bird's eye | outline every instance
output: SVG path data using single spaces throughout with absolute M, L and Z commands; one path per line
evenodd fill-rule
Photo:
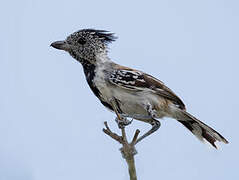
M 79 38 L 77 42 L 82 45 L 84 45 L 86 42 L 87 41 L 83 38 Z

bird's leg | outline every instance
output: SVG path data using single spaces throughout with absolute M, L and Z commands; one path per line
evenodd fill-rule
M 151 118 L 150 122 L 146 121 L 152 125 L 152 128 L 147 132 L 141 136 L 137 139 L 136 144 L 146 137 L 158 130 L 160 128 L 161 124 L 158 120 L 152 119 Z
M 118 112 L 117 107 L 117 103 L 115 102 L 116 100 L 115 99 L 111 99 L 110 102 L 114 111 L 115 112 L 118 119 L 121 120 L 122 119 L 119 113 Z
M 115 111 L 115 112 L 117 116 L 115 119 L 115 120 L 117 123 L 119 128 L 121 129 L 128 125 L 132 123 L 133 119 L 132 120 L 128 120 L 127 118 L 122 115 L 121 116 L 117 109 L 117 103 L 116 101 L 118 100 L 112 99 L 110 101 L 114 111 Z
M 119 113 L 117 109 L 117 104 L 116 99 L 112 98 L 110 101 L 113 109 L 116 114 L 116 115 L 119 120 L 122 120 L 122 118 Z M 122 133 L 122 137 L 124 141 L 127 141 L 125 130 L 124 126 L 120 128 Z M 119 127 L 119 124 L 118 125 Z
M 119 128 L 121 129 L 128 125 L 132 123 L 133 119 L 132 120 L 128 120 L 126 117 L 122 117 L 122 115 L 120 120 L 117 116 L 115 119 L 115 120 L 117 123 Z
M 150 123 L 152 126 L 152 128 L 147 132 L 141 136 L 137 139 L 136 144 L 146 137 L 153 133 L 159 129 L 161 125 L 160 121 L 159 121 L 153 118 L 156 117 L 155 111 L 152 107 L 151 105 L 146 105 L 146 109 L 148 113 L 152 118 L 149 120 L 144 120 L 144 122 Z

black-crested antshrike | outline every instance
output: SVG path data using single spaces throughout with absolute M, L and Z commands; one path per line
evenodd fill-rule
M 68 36 L 66 40 L 53 42 L 51 46 L 58 49 L 67 51 L 72 57 L 82 64 L 87 81 L 91 89 L 95 95 L 107 109 L 116 113 L 117 117 L 116 119 L 120 127 L 130 124 L 130 121 L 126 118 L 130 118 L 138 120 L 151 124 L 152 128 L 138 139 L 137 142 L 141 141 L 144 138 L 156 131 L 160 126 L 158 119 L 165 117 L 170 117 L 175 119 L 183 125 L 195 135 L 198 139 L 207 141 L 216 148 L 215 142 L 219 141 L 220 142 L 228 143 L 228 141 L 221 135 L 213 129 L 196 118 L 187 112 L 184 104 L 180 98 L 162 82 L 154 77 L 141 71 L 119 65 L 112 61 L 107 55 L 107 47 L 109 43 L 116 40 L 114 34 L 104 30 L 86 29 L 82 29 Z

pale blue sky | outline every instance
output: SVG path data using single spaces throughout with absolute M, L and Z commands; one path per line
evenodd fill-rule
M 210 180 L 239 179 L 238 171 L 239 165 L 238 115 L 239 99 L 238 95 L 239 89 L 238 79 L 239 75 L 239 34 L 239 1 L 233 0 L 207 0 L 193 1 L 189 0 L 139 1 L 94 1 L 70 0 L 66 1 L 28 0 L 19 1 L 1 1 L 0 6 L 1 34 L 0 73 L 0 180 L 46 180 L 103 179 L 128 180 L 128 174 L 126 165 L 119 152 L 120 145 L 102 133 L 103 123 L 106 119 L 114 130 L 118 131 L 114 119 L 114 115 L 107 111 L 94 96 L 87 84 L 80 64 L 73 60 L 68 54 L 49 47 L 51 42 L 63 39 L 71 33 L 82 28 L 106 29 L 116 33 L 118 40 L 110 45 L 110 51 L 109 56 L 118 63 L 139 69 L 151 74 L 163 81 L 182 98 L 187 106 L 188 111 L 223 134 L 230 141 L 228 145 L 221 144 L 220 150 L 215 150 L 207 145 L 201 143 L 186 129 L 174 120 L 165 118 L 159 131 L 137 146 L 139 154 L 135 156 L 138 175 L 139 179 L 159 179 Z M 134 121 L 128 129 L 130 137 L 136 128 L 146 131 L 151 126 Z

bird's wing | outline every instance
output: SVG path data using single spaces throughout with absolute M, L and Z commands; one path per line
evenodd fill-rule
M 152 92 L 171 101 L 181 109 L 185 110 L 185 106 L 181 99 L 170 89 L 166 86 L 165 87 L 164 83 L 150 75 L 143 73 L 143 72 L 132 69 L 125 67 L 119 66 L 110 74 L 109 81 L 110 83 L 119 87 L 125 89 L 133 91 L 143 91 L 147 89 L 154 91 Z

